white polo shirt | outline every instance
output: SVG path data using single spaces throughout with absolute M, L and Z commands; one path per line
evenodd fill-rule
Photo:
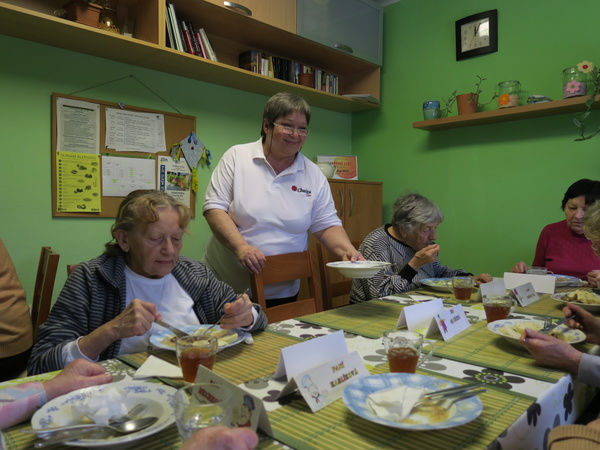
M 334 226 L 341 226 L 341 221 L 337 215 L 327 179 L 316 165 L 300 152 L 292 165 L 277 175 L 264 156 L 262 142 L 258 141 L 234 146 L 225 153 L 213 172 L 205 197 L 203 212 L 212 209 L 220 209 L 228 213 L 247 242 L 258 248 L 266 255 L 271 255 L 304 251 L 308 248 L 308 232 L 318 232 Z M 249 275 L 234 256 L 212 235 L 207 244 L 204 260 L 217 277 L 231 285 L 236 292 L 243 292 L 249 285 Z M 281 298 L 296 295 L 299 282 L 270 285 L 265 288 L 267 298 Z

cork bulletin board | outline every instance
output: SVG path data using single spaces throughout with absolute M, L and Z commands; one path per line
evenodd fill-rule
M 180 142 L 196 130 L 196 117 L 113 103 L 61 94 L 53 93 L 52 98 L 52 208 L 53 216 L 62 217 L 115 217 L 119 206 L 126 194 L 119 196 L 104 196 L 102 186 L 102 158 L 112 156 L 145 159 L 144 166 L 150 170 L 153 161 L 153 172 L 157 189 L 161 189 L 158 176 L 159 158 L 167 156 L 172 145 Z M 164 120 L 164 148 L 159 147 L 157 152 L 123 151 L 106 145 L 107 129 L 107 109 L 136 112 L 142 114 L 154 115 Z M 79 101 L 84 102 L 96 111 L 99 133 L 92 133 L 90 123 L 84 120 L 79 124 L 76 116 L 66 124 L 61 123 L 58 111 L 59 106 L 71 101 L 75 102 Z M 69 151 L 62 151 L 65 147 L 59 136 L 69 133 Z M 65 196 L 70 196 L 70 202 L 78 205 L 76 210 L 65 208 Z M 195 194 L 192 190 L 190 194 L 190 209 L 195 216 Z M 76 180 L 80 185 L 69 184 L 75 181 L 64 181 L 71 175 L 81 178 Z M 121 141 L 126 141 L 128 136 L 120 136 Z M 79 198 L 75 203 L 71 198 Z M 81 148 L 77 143 L 80 137 Z M 182 157 L 181 164 L 186 164 Z

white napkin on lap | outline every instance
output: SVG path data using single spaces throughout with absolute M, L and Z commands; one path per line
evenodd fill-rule
M 373 392 L 367 396 L 367 403 L 376 416 L 389 421 L 400 421 L 407 417 L 413 409 L 414 405 L 421 397 L 425 391 L 424 389 L 414 388 L 406 386 L 401 386 Z
M 176 366 L 151 355 L 136 371 L 133 376 L 134 379 L 154 377 L 177 378 L 183 378 L 182 372 L 180 367 Z

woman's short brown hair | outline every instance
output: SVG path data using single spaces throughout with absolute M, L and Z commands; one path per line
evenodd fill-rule
M 180 218 L 179 225 L 185 231 L 191 219 L 191 214 L 189 208 L 166 193 L 158 190 L 135 190 L 128 194 L 119 207 L 115 222 L 111 228 L 112 240 L 105 244 L 105 252 L 111 256 L 123 256 L 124 253 L 116 241 L 116 231 L 121 230 L 130 231 L 137 225 L 157 222 L 159 219 L 158 210 L 164 208 L 174 208 L 178 213 Z

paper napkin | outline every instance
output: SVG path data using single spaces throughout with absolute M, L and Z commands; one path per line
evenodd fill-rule
M 169 363 L 151 355 L 136 371 L 133 376 L 134 379 L 154 377 L 177 378 L 183 378 L 182 372 L 179 367 Z
M 395 421 L 401 421 L 409 415 L 415 404 L 424 393 L 424 389 L 413 388 L 406 386 L 401 386 L 382 390 L 372 393 L 367 396 L 367 403 L 376 416 L 386 420 Z

